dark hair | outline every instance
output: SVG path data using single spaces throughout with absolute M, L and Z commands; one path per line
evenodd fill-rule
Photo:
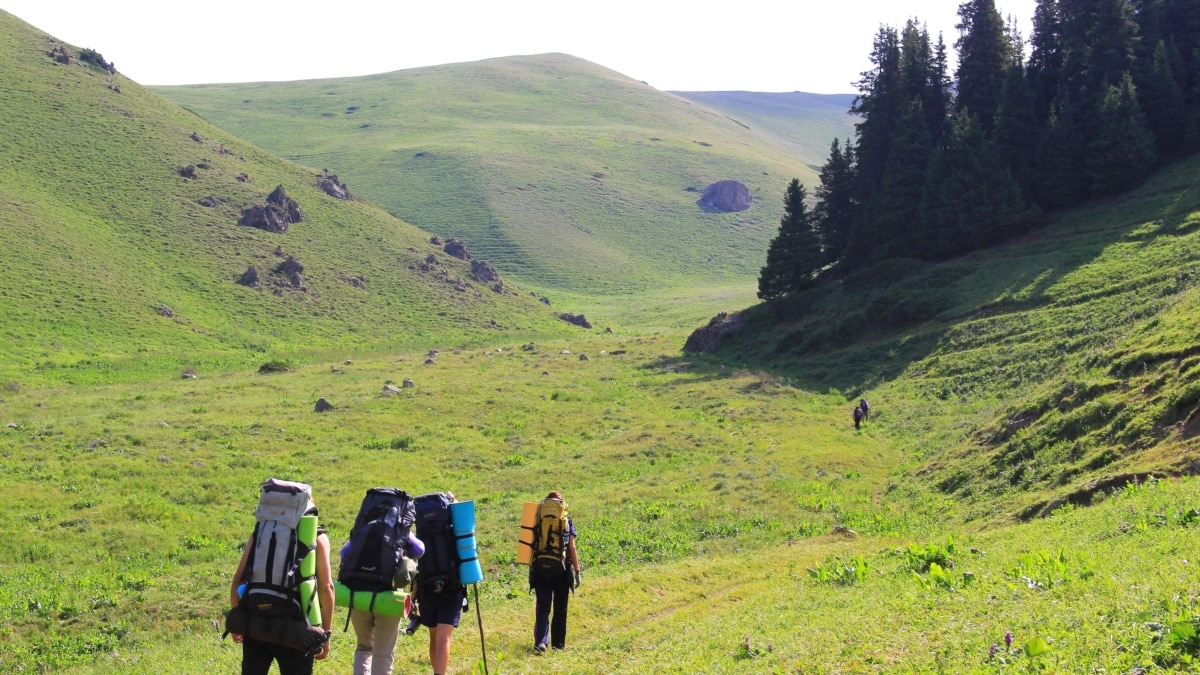
M 554 490 L 547 495 L 546 499 L 553 499 L 562 500 L 563 497 L 560 491 Z

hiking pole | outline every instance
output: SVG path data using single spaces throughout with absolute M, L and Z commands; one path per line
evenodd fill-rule
M 471 584 L 474 590 L 477 618 L 480 632 L 482 653 L 484 669 L 484 675 L 488 675 L 488 669 L 486 651 L 486 644 L 484 636 L 484 632 L 480 610 L 480 605 L 477 584 Z

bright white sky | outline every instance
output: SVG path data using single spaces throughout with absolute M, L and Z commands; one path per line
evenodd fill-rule
M 586 59 L 663 90 L 852 93 L 861 72 L 868 69 L 872 40 L 881 23 L 899 27 L 913 15 L 927 24 L 933 36 L 941 32 L 950 48 L 957 38 L 957 0 L 171 0 L 0 0 L 0 8 L 64 41 L 99 51 L 131 80 L 148 85 L 268 81 L 353 76 L 507 56 L 560 52 Z M 1035 0 L 996 0 L 1002 16 L 1015 15 L 1027 38 Z

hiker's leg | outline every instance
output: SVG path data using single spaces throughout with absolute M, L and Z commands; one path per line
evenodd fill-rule
M 560 577 L 554 585 L 553 592 L 553 617 L 551 623 L 551 646 L 560 650 L 565 647 L 565 641 L 567 626 L 568 604 L 571 593 L 571 579 L 568 572 Z
M 269 671 L 274 658 L 272 651 L 268 649 L 269 645 L 248 637 L 243 637 L 242 648 L 243 652 L 241 670 L 241 675 L 266 675 Z
M 435 675 L 442 675 L 446 673 L 449 661 L 450 647 L 454 626 L 449 624 L 440 624 L 430 629 L 430 661 Z
M 308 656 L 297 650 L 277 645 L 271 645 L 274 649 L 274 655 L 279 667 L 279 675 L 313 675 L 314 657 Z
M 403 617 L 397 617 L 377 615 L 375 619 L 373 662 L 369 671 L 370 675 L 392 675 L 392 670 L 394 658 L 394 653 Z
M 550 616 L 554 597 L 554 586 L 539 579 L 535 584 L 536 601 L 535 608 L 534 645 L 549 645 Z
M 351 611 L 350 618 L 354 628 L 357 642 L 354 656 L 353 675 L 370 675 L 372 666 L 374 638 L 375 617 L 370 612 L 356 611 Z

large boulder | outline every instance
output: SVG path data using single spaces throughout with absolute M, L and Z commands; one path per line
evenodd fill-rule
M 748 209 L 753 202 L 748 188 L 742 183 L 731 180 L 724 180 L 709 185 L 704 191 L 697 204 L 705 209 L 723 212 L 739 212 Z
M 466 247 L 464 242 L 453 238 L 447 240 L 443 248 L 446 253 L 461 260 L 468 261 L 472 259 Z
M 740 312 L 729 313 L 721 312 L 714 317 L 708 324 L 695 330 L 688 338 L 683 348 L 684 352 L 697 352 L 710 353 L 716 351 L 724 339 L 741 331 L 744 326 L 744 315 Z
M 342 200 L 350 200 L 352 199 L 348 189 L 344 183 L 340 181 L 337 175 L 326 175 L 319 178 L 318 186 L 329 196 Z
M 265 205 L 255 205 L 243 211 L 241 224 L 274 233 L 282 233 L 287 231 L 290 225 L 302 221 L 303 215 L 297 202 L 289 197 L 280 184 L 268 197 Z
M 498 273 L 493 266 L 488 263 L 481 260 L 472 260 L 471 265 L 472 275 L 475 280 L 484 283 L 499 281 L 500 278 Z
M 562 320 L 577 326 L 588 329 L 592 328 L 592 324 L 586 319 L 585 315 L 581 314 L 577 315 L 573 313 L 568 312 L 559 314 L 559 318 Z

